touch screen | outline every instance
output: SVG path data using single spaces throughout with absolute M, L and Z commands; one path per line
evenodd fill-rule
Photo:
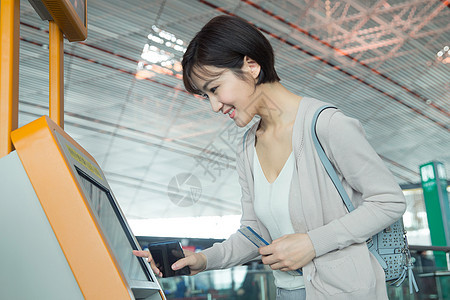
M 109 191 L 94 180 L 84 172 L 77 168 L 87 198 L 107 239 L 115 257 L 117 260 L 122 271 L 129 280 L 146 281 L 153 281 L 143 261 L 132 254 L 132 250 L 138 250 L 137 246 L 114 199 Z

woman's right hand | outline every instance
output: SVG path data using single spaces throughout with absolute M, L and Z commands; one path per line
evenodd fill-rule
M 206 269 L 207 257 L 202 253 L 195 253 L 191 251 L 186 250 L 182 249 L 186 257 L 177 261 L 171 266 L 173 270 L 181 269 L 186 266 L 190 266 L 189 267 L 191 271 L 190 275 L 194 275 Z M 141 251 L 133 250 L 133 254 L 139 257 L 143 257 L 147 259 L 154 273 L 158 276 L 163 278 L 163 275 L 156 265 L 149 251 Z
M 155 275 L 160 276 L 158 277 L 163 277 L 163 275 L 162 273 L 155 264 L 155 263 L 149 251 L 143 251 L 133 250 L 133 254 L 136 256 L 140 257 L 147 258 L 148 261 Z
M 190 275 L 194 275 L 206 269 L 207 260 L 206 256 L 202 253 L 195 253 L 191 251 L 182 249 L 185 255 L 185 257 L 177 261 L 171 266 L 173 270 L 177 270 L 181 269 L 186 266 L 190 266 L 189 267 L 191 271 Z

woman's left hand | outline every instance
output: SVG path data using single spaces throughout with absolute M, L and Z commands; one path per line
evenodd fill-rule
M 297 233 L 295 234 L 289 234 L 275 240 L 270 245 L 259 248 L 259 252 L 262 256 L 262 262 L 265 264 L 270 266 L 273 270 L 290 271 L 296 270 L 304 266 L 315 258 L 315 249 L 308 235 L 306 234 Z

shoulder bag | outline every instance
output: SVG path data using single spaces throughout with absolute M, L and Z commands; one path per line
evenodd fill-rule
M 412 271 L 413 265 L 407 241 L 406 232 L 404 229 L 402 217 L 399 220 L 370 238 L 366 242 L 370 252 L 374 255 L 384 270 L 386 281 L 399 287 L 408 276 L 409 281 L 410 295 L 412 292 L 413 285 L 416 292 L 418 292 L 418 287 Z M 355 209 L 338 177 L 334 168 L 325 153 L 318 139 L 316 131 L 316 125 L 319 114 L 325 109 L 330 108 L 337 108 L 330 105 L 324 105 L 314 113 L 311 130 L 313 141 L 320 159 L 328 174 L 340 195 L 349 213 Z

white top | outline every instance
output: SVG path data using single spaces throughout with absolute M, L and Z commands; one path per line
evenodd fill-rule
M 295 170 L 295 162 L 293 153 L 290 154 L 283 168 L 273 183 L 269 183 L 262 170 L 255 148 L 254 163 L 254 184 L 255 200 L 254 204 L 255 214 L 268 230 L 273 241 L 283 235 L 295 233 L 291 221 L 288 204 L 290 187 L 293 174 Z M 275 278 L 275 285 L 280 288 L 291 290 L 293 289 L 304 288 L 303 276 L 297 275 L 292 275 L 296 272 L 286 272 L 274 269 L 273 274 Z

